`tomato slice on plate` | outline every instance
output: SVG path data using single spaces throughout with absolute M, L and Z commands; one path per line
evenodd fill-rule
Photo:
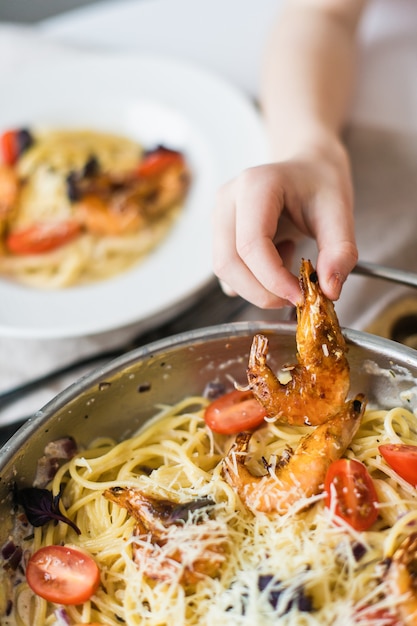
M 8 130 L 1 134 L 0 139 L 0 149 L 3 163 L 9 165 L 13 165 L 17 160 L 19 155 L 18 144 L 18 131 L 14 130 Z
M 410 484 L 417 487 L 417 446 L 406 444 L 381 444 L 378 448 L 381 454 L 389 466 L 402 478 Z
M 173 166 L 184 165 L 184 158 L 182 153 L 161 146 L 145 155 L 143 159 L 138 166 L 136 171 L 136 175 L 145 178 L 159 176 Z
M 100 576 L 98 566 L 92 557 L 82 551 L 66 546 L 51 545 L 41 548 L 32 555 L 28 562 L 26 570 L 26 578 L 29 586 L 36 594 L 50 602 L 67 605 L 76 605 L 87 601 L 95 592 L 99 584 Z
M 235 434 L 246 430 L 250 430 L 254 429 L 262 424 L 266 415 L 266 411 L 253 395 L 251 391 L 234 390 L 214 400 L 206 409 L 204 415 L 205 421 L 209 428 L 215 432 L 223 434 Z
M 81 225 L 75 220 L 66 220 L 58 222 L 39 222 L 22 229 L 10 232 L 6 240 L 6 244 L 9 251 L 15 254 L 19 255 L 40 254 L 51 251 L 67 243 L 80 234 L 81 230 Z
M 376 506 L 378 499 L 373 481 L 365 465 L 357 460 L 347 459 L 340 459 L 332 462 L 325 477 L 325 490 L 327 494 L 325 503 L 328 508 L 334 508 L 336 515 L 341 518 L 357 531 L 367 530 L 376 520 L 378 516 L 378 510 Z
M 32 145 L 34 140 L 29 129 L 23 128 L 11 129 L 7 130 L 0 135 L 0 154 L 2 162 L 10 166 L 14 165 L 22 154 Z

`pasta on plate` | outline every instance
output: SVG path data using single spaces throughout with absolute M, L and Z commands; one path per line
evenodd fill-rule
M 81 531 L 78 536 L 72 527 L 61 522 L 34 528 L 33 539 L 27 528 L 21 533 L 23 551 L 31 553 L 44 546 L 63 544 L 78 547 L 93 557 L 100 569 L 100 585 L 90 599 L 77 607 L 49 603 L 32 592 L 21 573 L 6 577 L 10 615 L 1 619 L 4 626 L 97 623 L 120 625 L 266 624 L 303 625 L 400 624 L 397 612 L 402 596 L 393 592 L 389 577 L 389 561 L 400 543 L 417 522 L 416 490 L 389 467 L 380 454 L 379 445 L 390 442 L 413 443 L 417 426 L 416 416 L 404 408 L 385 410 L 368 409 L 346 455 L 363 463 L 372 477 L 378 496 L 378 520 L 366 531 L 358 532 L 326 506 L 324 492 L 298 503 L 281 517 L 249 512 L 222 476 L 221 463 L 232 442 L 230 436 L 214 434 L 205 424 L 204 413 L 209 401 L 203 397 L 188 397 L 174 406 L 162 406 L 155 417 L 131 437 L 119 443 L 105 438 L 94 440 L 88 449 L 79 451 L 58 470 L 49 486 L 54 494 L 61 493 L 61 510 Z M 270 423 L 253 434 L 251 456 L 259 460 L 259 450 L 270 463 L 287 449 L 295 447 L 308 428 Z M 102 494 L 120 495 L 125 489 L 141 495 L 133 503 L 141 513 L 141 524 L 134 513 Z
M 53 289 L 95 282 L 117 275 L 140 261 L 165 237 L 183 208 L 190 181 L 190 173 L 184 156 L 181 152 L 160 145 L 146 151 L 136 142 L 126 137 L 89 129 L 19 129 L 5 131 L 0 138 L 0 275 L 36 288 Z

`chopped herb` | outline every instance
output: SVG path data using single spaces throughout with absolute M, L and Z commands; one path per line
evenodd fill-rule
M 48 489 L 33 487 L 28 487 L 16 491 L 15 498 L 17 503 L 22 506 L 29 521 L 33 526 L 37 527 L 42 526 L 52 520 L 57 524 L 59 520 L 69 525 L 77 534 L 81 533 L 80 529 L 71 520 L 61 513 L 59 508 L 60 494 L 53 496 L 52 492 Z
M 94 154 L 89 157 L 81 171 L 81 177 L 85 177 L 90 178 L 98 175 L 100 171 L 100 165 L 99 161 Z
M 3 568 L 7 569 L 16 570 L 20 564 L 23 553 L 22 547 L 15 545 L 13 541 L 9 541 L 2 547 L 1 554 L 6 563 Z
M 226 393 L 226 390 L 224 384 L 216 381 L 210 381 L 206 386 L 203 392 L 203 397 L 211 401 L 215 400 Z
M 185 522 L 188 520 L 189 514 L 199 510 L 207 507 L 211 507 L 215 506 L 215 502 L 209 498 L 197 498 L 197 499 L 184 503 L 174 506 L 171 511 L 168 518 L 168 522 L 175 523 L 181 522 Z
M 352 552 L 354 557 L 357 562 L 361 560 L 364 555 L 366 554 L 367 550 L 366 546 L 363 543 L 356 541 L 352 543 Z
M 263 591 L 268 590 L 268 601 L 274 609 L 277 609 L 281 594 L 286 591 L 286 587 L 281 582 L 276 580 L 272 575 L 260 575 L 258 579 L 258 590 Z M 300 612 L 313 612 L 313 604 L 311 596 L 305 593 L 304 589 L 300 585 L 294 592 L 293 596 L 287 600 L 287 604 L 283 606 L 281 615 L 285 615 L 287 613 L 295 606 Z

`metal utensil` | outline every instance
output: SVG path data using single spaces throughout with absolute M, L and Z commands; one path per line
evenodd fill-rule
M 417 274 L 410 272 L 393 268 L 375 263 L 359 261 L 352 271 L 353 274 L 384 279 L 396 283 L 411 287 L 417 288 Z

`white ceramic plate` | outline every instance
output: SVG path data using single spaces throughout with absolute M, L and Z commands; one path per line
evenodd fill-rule
M 41 338 L 59 338 L 95 334 L 138 323 L 148 328 L 171 316 L 195 298 L 212 281 L 210 234 L 210 216 L 217 187 L 244 168 L 264 161 L 266 152 L 264 130 L 257 112 L 244 95 L 220 78 L 193 65 L 161 57 L 130 54 L 97 55 L 93 53 L 55 62 L 53 58 L 35 71 L 17 74 L 2 90 L 7 96 L 0 107 L 0 129 L 16 126 L 86 127 L 122 133 L 150 147 L 160 142 L 184 151 L 191 166 L 193 182 L 182 216 L 164 242 L 137 267 L 113 279 L 93 285 L 46 292 L 14 284 L 0 277 L 0 335 L 7 336 Z

